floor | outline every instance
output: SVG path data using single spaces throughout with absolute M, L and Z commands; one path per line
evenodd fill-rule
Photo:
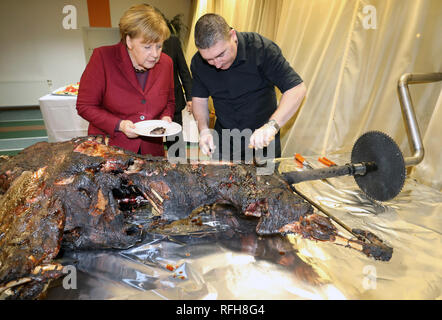
M 14 155 L 29 146 L 42 141 L 48 141 L 48 138 L 42 115 L 38 106 L 33 107 L 8 108 L 0 109 L 0 155 Z

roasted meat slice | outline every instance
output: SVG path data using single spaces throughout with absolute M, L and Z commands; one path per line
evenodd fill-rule
M 149 132 L 149 134 L 154 135 L 162 135 L 166 132 L 166 128 L 162 127 L 157 127 L 155 128 Z

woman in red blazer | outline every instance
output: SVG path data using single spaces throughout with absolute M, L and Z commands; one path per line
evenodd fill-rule
M 158 156 L 164 156 L 164 150 L 162 138 L 154 138 L 138 136 L 134 131 L 136 122 L 154 119 L 159 119 L 171 122 L 174 114 L 175 103 L 174 96 L 173 64 L 170 57 L 161 52 L 163 42 L 169 37 L 170 32 L 164 20 L 158 12 L 149 5 L 144 4 L 131 7 L 120 19 L 120 25 L 121 42 L 115 45 L 102 47 L 95 49 L 87 66 L 80 80 L 80 87 L 77 100 L 77 108 L 78 114 L 89 122 L 88 135 L 106 135 L 110 137 L 109 144 L 121 147 L 136 153 Z

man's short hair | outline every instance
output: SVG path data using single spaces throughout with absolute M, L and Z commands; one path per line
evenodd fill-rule
M 227 23 L 224 18 L 216 14 L 209 13 L 204 15 L 200 17 L 195 26 L 194 36 L 195 40 L 195 44 L 198 49 L 206 49 L 211 47 L 221 40 L 229 40 L 229 33 L 231 29 Z

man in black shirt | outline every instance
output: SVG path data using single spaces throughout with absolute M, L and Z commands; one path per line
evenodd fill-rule
M 306 93 L 306 88 L 301 78 L 290 66 L 275 43 L 256 33 L 246 32 L 237 32 L 229 26 L 221 16 L 214 14 L 206 14 L 199 19 L 195 27 L 195 43 L 198 51 L 192 59 L 191 68 L 193 78 L 192 93 L 192 107 L 194 116 L 197 121 L 200 134 L 200 147 L 203 154 L 212 155 L 217 146 L 215 142 L 219 141 L 219 151 L 229 151 L 231 161 L 233 153 L 239 151 L 233 148 L 235 136 L 225 143 L 226 136 L 221 135 L 224 129 L 236 129 L 245 132 L 249 129 L 250 135 L 246 135 L 241 144 L 241 157 L 243 161 L 248 148 L 260 149 L 264 148 L 276 157 L 281 157 L 281 151 L 279 137 L 279 129 L 294 115 Z M 218 134 L 214 142 L 214 136 L 208 128 L 208 99 L 210 95 L 213 100 L 216 116 L 215 130 Z M 280 89 L 282 96 L 278 107 L 274 86 Z M 226 145 L 230 145 L 230 150 L 226 150 Z

